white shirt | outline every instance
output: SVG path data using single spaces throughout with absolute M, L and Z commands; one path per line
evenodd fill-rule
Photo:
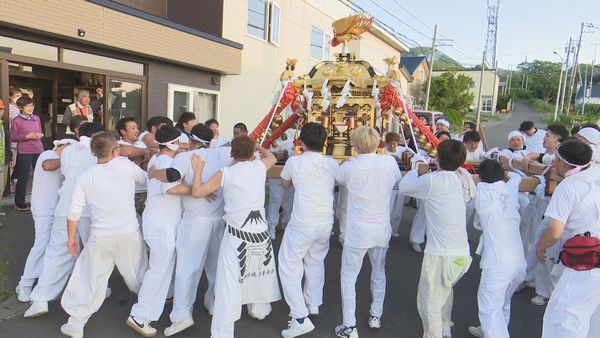
M 565 229 L 564 238 L 569 238 L 577 234 L 581 234 L 587 231 L 592 231 L 597 237 L 600 233 L 600 166 L 594 164 L 592 167 L 567 177 L 558 184 L 552 196 L 551 200 L 545 213 L 545 217 L 550 217 L 565 224 Z
M 480 264 L 480 268 L 492 268 L 504 266 L 518 267 L 526 265 L 520 231 L 520 221 L 518 196 L 521 177 L 514 173 L 508 173 L 509 182 L 499 181 L 492 183 L 478 182 L 476 195 L 474 201 L 476 212 L 474 227 L 483 231 L 477 251 L 482 257 Z
M 485 156 L 486 152 L 482 149 L 478 148 L 473 152 L 469 152 L 471 151 L 467 150 L 467 154 L 466 159 L 467 162 L 472 161 L 480 161 L 485 159 Z
M 229 142 L 224 138 L 218 137 L 219 136 L 215 137 L 211 140 L 210 145 L 211 148 L 218 147 L 219 147 Z
M 142 141 L 138 138 L 139 139 L 132 144 L 122 139 L 120 139 L 118 140 L 118 144 L 122 145 L 126 145 L 131 146 L 142 149 L 146 149 L 147 147 L 143 141 Z
M 509 148 L 508 148 L 501 150 L 498 156 L 502 156 L 506 157 L 510 159 L 515 158 L 524 158 L 532 151 L 528 149 L 529 148 L 518 150 L 513 150 Z
M 192 154 L 196 154 L 203 158 L 206 162 L 202 174 L 202 179 L 203 183 L 208 181 L 222 168 L 231 164 L 232 160 L 229 153 L 230 148 L 221 148 L 199 149 L 180 153 L 176 156 L 172 167 L 179 171 L 183 184 L 192 186 L 194 178 L 194 171 L 192 167 L 190 158 Z M 205 198 L 195 198 L 192 196 L 183 196 L 183 218 L 188 221 L 196 220 L 206 218 L 211 219 L 222 218 L 224 214 L 224 206 L 223 193 L 222 189 L 218 189 L 216 193 L 216 199 L 211 202 Z
M 86 202 L 89 206 L 91 217 L 91 234 L 98 236 L 110 236 L 138 231 L 139 225 L 137 219 L 134 201 L 135 183 L 145 184 L 147 177 L 146 172 L 130 161 L 120 156 L 106 163 L 95 165 L 82 173 L 76 180 L 68 215 L 69 220 L 79 220 Z
M 59 191 L 59 200 L 56 207 L 55 216 L 66 217 L 71 202 L 71 198 L 77 177 L 84 171 L 94 166 L 97 162 L 96 157 L 91 153 L 90 144 L 91 139 L 85 136 L 81 136 L 79 142 L 66 147 L 61 154 L 61 173 L 64 177 L 64 181 Z M 82 216 L 89 217 L 89 212 L 87 208 L 83 209 Z
M 301 155 L 290 157 L 286 162 L 281 174 L 281 178 L 288 181 L 292 181 L 295 189 L 293 207 L 289 224 L 291 226 L 307 227 L 324 226 L 333 226 L 334 211 L 333 207 L 335 182 L 339 167 L 336 161 L 317 152 L 307 151 Z
M 147 178 L 147 197 L 142 217 L 143 221 L 142 223 L 144 239 L 155 239 L 174 238 L 182 216 L 181 197 L 178 195 L 172 195 L 167 193 L 167 191 L 181 183 L 179 182 L 164 183 L 155 178 Z M 153 166 L 157 169 L 166 169 L 172 166 L 174 159 L 165 154 L 152 156 L 148 164 L 148 168 Z
M 47 171 L 43 169 L 42 165 L 44 161 L 54 159 L 60 159 L 60 156 L 52 150 L 46 150 L 39 155 L 34 172 L 31 196 L 31 210 L 33 216 L 49 216 L 54 215 L 59 196 L 58 191 L 62 184 L 63 179 L 60 168 L 52 171 Z
M 543 154 L 541 163 L 548 166 L 551 165 L 554 160 L 556 156 L 557 155 L 553 154 L 545 153 L 547 154 Z
M 259 211 L 264 210 L 265 194 L 265 186 L 267 169 L 264 163 L 260 160 L 254 160 L 235 163 L 229 167 L 222 168 L 221 186 L 223 187 L 224 206 L 225 214 L 224 218 L 227 223 L 232 226 L 237 227 L 241 226 L 249 211 Z
M 529 136 L 523 133 L 525 140 L 526 149 L 530 151 L 538 152 L 539 153 L 543 153 L 545 150 L 543 146 L 543 140 L 546 133 L 546 131 L 541 129 L 537 129 L 533 136 Z
M 341 166 L 336 179 L 339 184 L 345 185 L 348 190 L 347 223 L 344 245 L 355 248 L 388 247 L 391 235 L 390 212 L 390 200 L 393 188 L 400 178 L 400 173 L 398 165 L 394 158 L 388 155 L 378 155 L 374 153 L 361 154 L 345 162 Z
M 456 173 L 449 171 L 437 171 L 418 177 L 417 170 L 410 170 L 399 183 L 399 193 L 423 200 L 427 224 L 426 232 L 427 238 L 425 253 L 435 256 L 462 256 L 469 255 L 469 247 L 466 229 L 466 213 L 462 185 Z

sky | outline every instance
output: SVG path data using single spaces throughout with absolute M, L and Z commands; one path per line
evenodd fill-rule
M 580 56 L 580 63 L 592 63 L 596 48 L 598 49 L 596 64 L 600 62 L 600 0 L 501 0 L 499 10 L 497 52 L 497 60 L 500 68 L 508 69 L 511 65 L 513 69 L 527 58 L 528 62 L 536 59 L 559 62 L 560 58 L 552 52 L 555 51 L 565 58 L 565 48 L 570 37 L 578 41 L 582 22 L 591 23 L 598 27 L 595 32 L 583 34 Z M 404 35 L 403 39 L 411 48 L 417 44 L 427 47 L 431 47 L 434 25 L 438 24 L 438 37 L 442 39 L 450 39 L 453 41 L 441 40 L 440 44 L 450 44 L 454 45 L 437 47 L 443 52 L 467 66 L 480 64 L 487 34 L 487 0 L 431 0 L 427 1 L 407 0 L 353 0 L 354 4 L 366 11 L 398 33 Z

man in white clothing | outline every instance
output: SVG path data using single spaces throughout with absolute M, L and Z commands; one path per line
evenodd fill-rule
M 545 134 L 545 130 L 539 129 L 535 127 L 533 121 L 525 121 L 520 124 L 519 131 L 524 135 L 526 148 L 530 151 L 535 151 L 539 153 L 543 153 L 543 139 Z
M 501 164 L 493 160 L 485 160 L 480 164 L 478 169 L 481 181 L 477 186 L 477 191 L 474 202 L 476 214 L 474 225 L 478 229 L 483 231 L 476 252 L 482 256 L 480 265 L 482 272 L 477 296 L 479 311 L 480 327 L 469 327 L 469 332 L 478 337 L 488 337 L 509 338 L 508 325 L 510 318 L 511 299 L 514 292 L 525 278 L 525 261 L 519 229 L 520 217 L 518 210 L 518 193 L 521 177 L 514 173 L 508 172 L 508 182 L 503 182 L 505 173 Z
M 281 214 L 281 224 L 284 229 L 289 220 L 292 210 L 292 206 L 294 195 L 294 186 L 287 189 L 284 188 L 281 178 L 269 178 L 267 179 L 269 190 L 269 201 L 267 211 L 267 222 L 272 241 L 276 238 L 276 228 L 280 223 L 280 207 L 283 211 Z M 293 131 L 289 131 L 285 133 L 271 146 L 270 151 L 277 156 L 287 157 L 293 155 L 294 142 Z
M 600 238 L 600 198 L 600 170 L 592 162 L 592 150 L 588 145 L 576 140 L 570 140 L 565 142 L 558 148 L 555 166 L 558 172 L 566 178 L 557 186 L 544 216 L 548 219 L 548 227 L 542 235 L 537 245 L 536 254 L 540 262 L 544 263 L 549 258 L 547 250 L 560 240 L 565 241 L 577 235 L 585 235 Z M 543 325 L 542 338 L 556 338 L 585 337 L 594 332 L 589 332 L 591 315 L 600 307 L 600 270 L 598 266 L 576 270 L 563 262 L 564 270 L 546 308 Z M 589 253 L 585 255 L 591 260 L 594 253 Z
M 279 272 L 285 298 L 290 308 L 291 319 L 287 329 L 280 332 L 284 338 L 296 337 L 312 331 L 315 327 L 307 315 L 318 315 L 323 296 L 323 288 L 325 281 L 325 270 L 324 261 L 329 249 L 329 241 L 333 224 L 333 196 L 335 180 L 339 167 L 336 161 L 321 154 L 327 135 L 325 128 L 319 123 L 307 123 L 303 128 L 300 137 L 301 145 L 304 152 L 301 156 L 295 156 L 288 159 L 282 172 L 283 186 L 287 189 L 293 184 L 295 188 L 294 205 L 290 221 L 285 231 L 279 252 Z M 304 292 L 302 286 L 304 276 Z
M 468 131 L 462 136 L 462 141 L 465 145 L 467 151 L 466 162 L 474 162 L 481 161 L 485 159 L 485 151 L 480 147 L 481 139 L 480 134 L 476 131 Z
M 109 277 L 116 266 L 131 292 L 138 292 L 147 266 L 147 255 L 136 216 L 134 204 L 135 183 L 145 183 L 147 177 L 146 173 L 130 161 L 119 156 L 119 146 L 115 137 L 109 131 L 95 134 L 91 142 L 91 150 L 98 159 L 98 163 L 81 174 L 76 180 L 68 214 L 68 251 L 75 257 L 81 246 L 77 239 L 76 232 L 81 214 L 87 203 L 92 221 L 89 239 L 76 262 L 73 272 L 62 297 L 61 306 L 70 316 L 67 323 L 60 328 L 62 333 L 73 338 L 83 338 L 84 327 L 91 315 L 99 309 L 104 300 Z
M 165 336 L 171 336 L 188 328 L 194 324 L 192 314 L 199 283 L 204 269 L 209 284 L 204 297 L 204 306 L 211 316 L 213 312 L 215 296 L 214 290 L 219 250 L 225 227 L 222 190 L 220 188 L 214 195 L 204 198 L 195 198 L 191 196 L 183 196 L 183 217 L 180 224 L 176 243 L 177 262 L 175 272 L 173 307 L 170 317 L 172 324 L 164 330 Z M 205 161 L 203 176 L 207 180 L 211 177 L 220 169 L 231 164 L 232 160 L 227 147 L 220 147 L 210 148 L 210 142 L 213 137 L 213 131 L 203 124 L 197 124 L 192 128 L 189 138 L 190 151 L 184 152 L 177 155 L 173 164 L 173 168 L 161 171 L 150 169 L 150 176 L 155 175 L 165 182 L 168 178 L 167 170 L 173 170 L 171 181 L 176 178 L 181 180 L 185 184 L 191 186 L 195 175 L 190 158 L 195 154 L 202 157 Z
M 137 303 L 133 305 L 130 316 L 127 320 L 127 324 L 137 332 L 144 336 L 155 335 L 157 331 L 149 324 L 153 321 L 157 321 L 162 313 L 171 283 L 175 265 L 175 244 L 182 213 L 180 195 L 191 195 L 191 187 L 182 184 L 178 181 L 170 183 L 163 183 L 156 179 L 149 178 L 147 184 L 148 196 L 142 218 L 143 236 L 150 251 L 149 262 L 149 269 L 145 272 Z M 163 126 L 156 133 L 156 140 L 159 145 L 160 153 L 150 159 L 149 165 L 161 169 L 167 168 L 172 165 L 179 146 L 179 138 L 181 133 L 177 128 L 169 126 Z
M 348 191 L 347 222 L 345 234 L 340 276 L 343 314 L 343 323 L 335 328 L 336 336 L 343 338 L 358 338 L 355 315 L 356 301 L 356 280 L 361 270 L 364 256 L 368 254 L 371 264 L 371 284 L 372 302 L 370 310 L 369 326 L 376 329 L 380 327 L 386 288 L 385 259 L 391 235 L 390 214 L 390 200 L 394 186 L 400 178 L 400 173 L 397 163 L 391 156 L 375 154 L 379 143 L 380 137 L 375 129 L 367 126 L 357 127 L 351 135 L 351 142 L 358 155 L 341 166 L 336 179 L 339 184 L 345 186 Z
M 43 268 L 44 253 L 49 242 L 54 216 L 55 209 L 59 198 L 58 191 L 62 185 L 63 179 L 59 166 L 60 164 L 60 155 L 63 149 L 71 144 L 76 143 L 73 139 L 54 140 L 55 149 L 44 151 L 39 157 L 34 172 L 32 188 L 31 205 L 31 210 L 34 221 L 35 233 L 35 239 L 26 261 L 23 274 L 16 289 L 18 300 L 22 302 L 29 302 L 34 282 L 40 275 Z M 48 161 L 46 160 L 58 160 L 58 166 L 55 161 Z
M 427 239 L 418 287 L 417 308 L 423 324 L 424 338 L 445 338 L 451 336 L 451 314 L 453 299 L 453 287 L 469 268 L 471 263 L 466 228 L 466 215 L 464 197 L 460 179 L 455 171 L 464 163 L 466 156 L 466 150 L 462 142 L 455 140 L 447 140 L 440 143 L 437 149 L 438 153 L 437 162 L 438 171 L 420 176 L 416 169 L 411 170 L 404 176 L 399 185 L 399 192 L 412 197 L 422 199 L 427 225 L 426 231 Z
M 395 185 L 391 200 L 391 214 L 390 218 L 392 229 L 392 237 L 399 237 L 399 229 L 403 214 L 404 208 L 404 196 L 398 193 L 397 187 Z M 413 154 L 413 151 L 409 148 L 398 144 L 401 142 L 401 135 L 394 132 L 390 132 L 385 135 L 386 152 L 394 158 L 399 163 L 401 163 L 404 152 L 408 151 Z
M 31 294 L 32 306 L 25 312 L 24 317 L 35 317 L 48 312 L 48 301 L 57 298 L 67 282 L 69 275 L 72 271 L 76 258 L 69 254 L 67 250 L 67 214 L 76 180 L 81 173 L 94 165 L 97 159 L 92 153 L 90 147 L 91 136 L 104 130 L 102 125 L 93 122 L 83 124 L 80 128 L 80 137 L 79 142 L 64 149 L 61 155 L 58 165 L 64 178 L 63 184 L 59 190 L 59 199 L 54 214 L 54 220 L 50 236 L 50 240 L 44 256 L 43 268 L 36 285 Z M 88 209 L 84 208 L 81 215 L 77 231 L 81 243 L 85 244 L 89 235 L 90 218 Z

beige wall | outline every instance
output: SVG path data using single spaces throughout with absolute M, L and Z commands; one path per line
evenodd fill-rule
M 223 37 L 243 44 L 241 74 L 233 76 L 223 76 L 221 80 L 221 97 L 218 118 L 221 124 L 221 132 L 224 137 L 231 137 L 233 124 L 243 121 L 251 131 L 266 114 L 273 104 L 273 96 L 281 87 L 279 76 L 285 69 L 286 58 L 298 59 L 295 76 L 307 74 L 313 65 L 320 61 L 310 58 L 310 42 L 312 25 L 332 35 L 331 25 L 333 21 L 351 14 L 350 9 L 338 1 L 324 0 L 278 0 L 274 2 L 281 7 L 280 41 L 278 46 L 250 35 L 246 33 L 247 21 L 247 0 L 224 0 L 224 12 Z M 390 46 L 380 41 L 372 33 L 366 33 L 362 40 L 351 43 L 349 49 L 359 57 L 370 62 L 379 74 L 386 71 L 382 58 L 400 54 Z M 331 49 L 333 53 L 341 52 L 341 46 Z
M 0 24 L 26 25 L 30 29 L 38 30 L 73 39 L 77 38 L 77 31 L 80 27 L 86 31 L 86 35 L 82 40 L 110 47 L 124 49 L 132 52 L 157 57 L 192 66 L 227 74 L 240 74 L 240 64 L 241 50 L 139 18 L 82 0 L 0 0 Z M 25 14 L 23 10 L 28 8 L 35 8 L 36 13 L 31 20 L 23 20 Z
M 483 83 L 481 96 L 492 96 L 492 111 L 496 112 L 495 111 L 497 101 L 498 91 L 499 77 L 495 74 L 494 70 L 484 70 Z M 481 71 L 477 70 L 470 71 L 456 71 L 457 74 L 463 74 L 471 78 L 474 84 L 469 88 L 470 92 L 474 94 L 474 98 L 470 108 L 475 111 L 477 110 L 477 104 L 480 84 L 480 79 Z M 439 71 L 434 71 L 433 74 L 434 77 L 442 74 L 445 72 Z

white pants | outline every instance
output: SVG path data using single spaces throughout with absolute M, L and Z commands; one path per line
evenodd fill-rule
M 588 336 L 592 314 L 597 310 L 600 305 L 600 268 L 596 268 L 588 271 L 577 271 L 569 268 L 565 268 L 547 306 L 544 316 L 543 325 L 542 338 L 584 338 Z M 599 337 L 599 332 L 590 332 L 591 337 Z
M 271 303 L 254 303 L 252 304 L 247 304 L 247 310 L 250 316 L 259 318 L 266 317 L 272 310 Z M 228 323 L 230 324 L 214 327 L 216 326 L 211 326 L 211 338 L 234 338 L 234 323 Z
M 453 287 L 456 283 L 468 270 L 472 260 L 470 256 L 432 256 L 424 253 L 424 255 L 418 287 L 417 302 L 417 308 L 423 324 L 424 338 L 442 338 L 442 331 L 444 327 L 450 327 L 452 306 L 453 302 Z
M 204 305 L 206 309 L 212 312 L 214 305 L 215 293 L 214 289 L 219 251 L 225 227 L 224 220 L 220 219 L 204 219 L 189 221 L 182 221 L 180 226 L 176 244 L 177 262 L 175 270 L 175 283 L 173 303 L 173 309 L 170 315 L 171 322 L 177 322 L 192 318 L 193 306 L 195 302 L 199 283 L 204 269 L 208 282 L 208 287 L 204 299 Z
M 325 279 L 325 270 L 324 261 L 329 249 L 329 242 L 332 225 L 327 226 L 301 227 L 289 224 L 285 231 L 279 251 L 279 273 L 285 299 L 290 308 L 291 318 L 303 318 L 308 316 L 307 304 L 319 306 L 322 304 L 323 290 Z M 304 292 L 302 286 L 303 275 L 304 277 Z
M 504 338 L 509 338 L 508 326 L 510 319 L 511 303 L 511 299 L 517 287 L 523 282 L 525 275 L 525 266 L 517 268 L 507 267 L 484 268 L 482 272 L 477 296 L 479 312 L 479 318 L 485 337 Z
M 269 196 L 269 203 L 267 213 L 267 223 L 270 230 L 276 228 L 280 220 L 280 208 L 284 209 L 283 210 L 281 221 L 283 228 L 288 223 L 291 215 L 294 191 L 293 187 L 285 189 L 282 184 L 282 179 L 276 178 L 268 178 Z
M 372 302 L 370 310 L 371 316 L 381 317 L 383 312 L 383 306 L 386 288 L 385 262 L 386 258 L 387 248 L 377 247 L 366 249 L 344 246 L 342 255 L 341 272 L 340 276 L 341 282 L 342 307 L 343 311 L 343 325 L 351 327 L 356 325 L 355 311 L 356 307 L 356 281 L 362 267 L 364 255 L 368 253 L 372 268 L 371 275 L 371 286 Z
M 38 283 L 33 290 L 31 296 L 31 301 L 50 301 L 58 297 L 60 293 L 63 289 L 73 269 L 76 259 L 68 252 L 67 247 L 68 238 L 66 217 L 55 217 L 52 228 L 48 245 L 45 252 L 42 271 L 38 279 Z M 85 247 L 89 236 L 90 226 L 90 217 L 81 217 L 77 227 L 77 231 L 80 243 Z
M 347 219 L 348 190 L 345 186 L 341 185 L 338 188 L 337 198 L 336 203 L 335 214 L 338 220 L 339 232 L 339 237 L 341 242 L 343 242 L 345 231 Z
M 418 207 L 411 226 L 411 230 L 409 235 L 409 239 L 410 243 L 416 243 L 420 244 L 425 242 L 426 226 L 427 220 L 426 222 L 426 217 L 424 208 L 423 201 L 417 199 Z
M 158 320 L 163 311 L 165 302 L 172 280 L 175 264 L 175 238 L 165 238 L 163 239 L 152 239 L 146 240 L 149 250 L 149 259 L 148 270 L 144 273 L 142 284 L 138 296 L 138 302 L 134 304 L 131 310 L 131 315 L 137 318 L 152 321 Z
M 398 192 L 398 190 L 394 190 L 392 193 L 392 196 L 390 200 L 391 207 L 390 210 L 391 212 L 390 219 L 392 227 L 392 233 L 398 233 L 399 231 L 404 209 L 404 199 L 405 201 L 404 195 Z
M 111 236 L 99 237 L 92 234 L 77 261 L 62 298 L 61 304 L 64 310 L 70 315 L 69 322 L 78 329 L 82 329 L 91 315 L 99 309 L 105 298 L 109 277 L 116 266 L 130 291 L 138 293 L 148 264 L 146 250 L 140 231 L 136 232 Z
M 31 248 L 26 261 L 23 273 L 20 280 L 19 285 L 23 287 L 32 287 L 35 281 L 40 275 L 43 269 L 44 254 L 50 240 L 50 236 L 54 219 L 54 215 L 45 215 L 43 216 L 34 216 L 35 238 L 32 248 Z

